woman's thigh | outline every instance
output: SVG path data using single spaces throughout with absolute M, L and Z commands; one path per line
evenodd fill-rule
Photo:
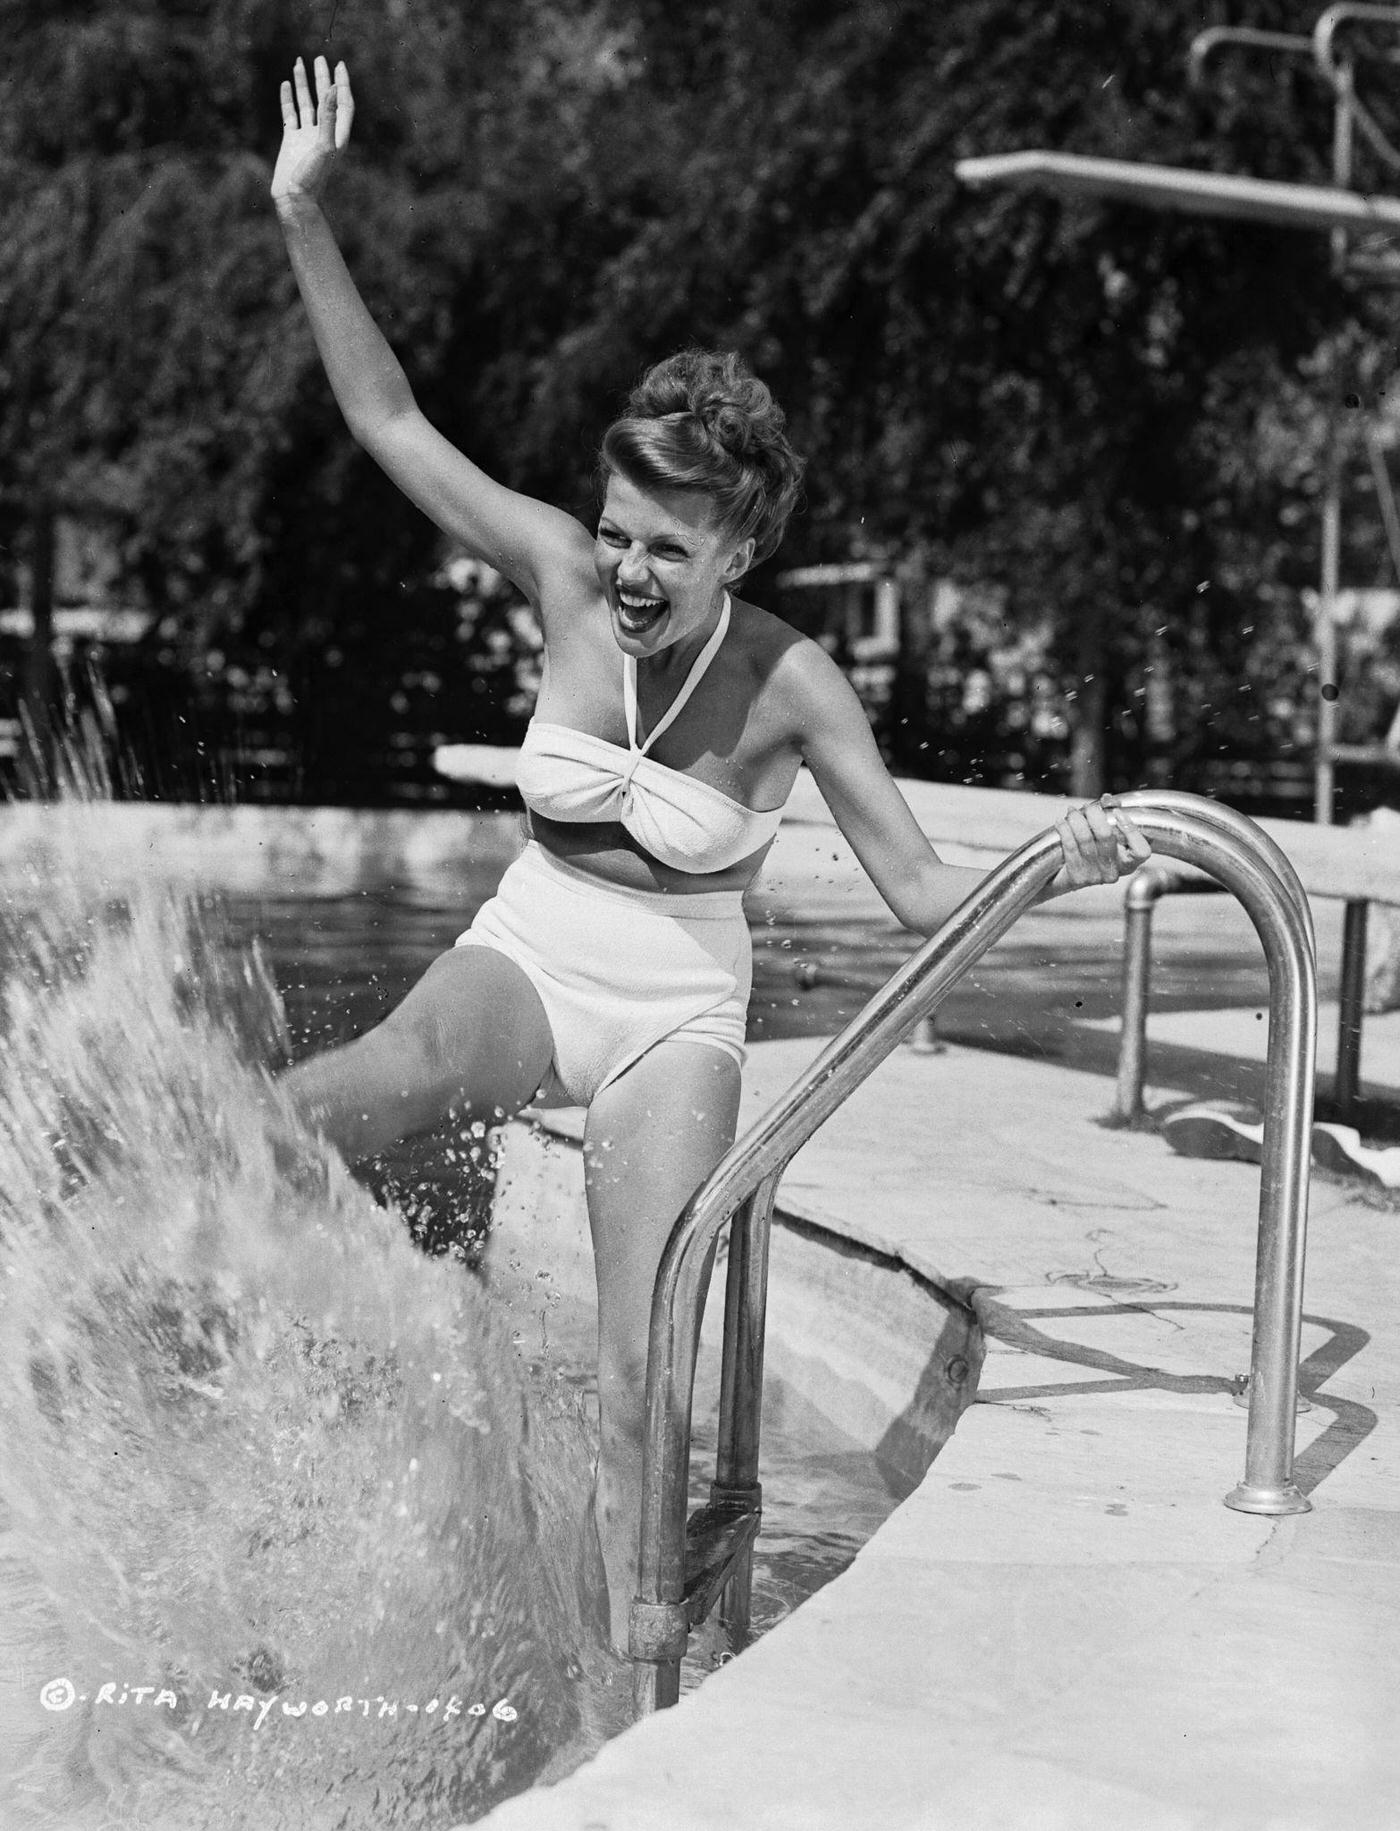
M 482 1113 L 511 1114 L 528 1102 L 546 1076 L 553 1054 L 553 1037 L 540 997 L 523 968 L 493 948 L 474 945 L 454 948 L 439 956 L 378 1029 L 390 1046 L 403 1043 L 450 1102 Z
M 450 1110 L 467 1111 L 489 1121 L 512 1114 L 529 1101 L 547 1074 L 554 1041 L 541 1000 L 523 969 L 495 950 L 473 945 L 441 955 L 383 1022 L 349 1044 L 302 1062 L 287 1072 L 283 1083 L 302 1115 L 352 1162 L 373 1154 L 403 1136 L 432 1129 Z

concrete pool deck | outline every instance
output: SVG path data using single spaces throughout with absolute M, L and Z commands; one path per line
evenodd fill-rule
M 1101 1073 L 956 1046 L 928 1056 L 900 1048 L 793 1161 L 778 1209 L 888 1250 L 941 1282 L 972 1280 L 989 1344 L 978 1397 L 924 1480 L 840 1576 L 676 1707 L 628 1730 L 568 1779 L 505 1804 L 482 1822 L 494 1831 L 708 1831 L 848 1831 L 858 1827 L 1024 1831 L 1329 1831 L 1400 1823 L 1400 1387 L 1398 1214 L 1350 1180 L 1314 1175 L 1306 1290 L 1298 1474 L 1314 1511 L 1276 1521 L 1230 1512 L 1221 1500 L 1242 1474 L 1246 1419 L 1228 1385 L 1248 1365 L 1259 1172 L 1253 1165 L 1179 1157 L 1159 1135 L 1104 1128 L 1113 1084 Z M 757 1046 L 746 1077 L 747 1123 L 787 1086 L 820 1044 L 802 1039 Z M 1400 1018 L 1367 1026 L 1367 1078 L 1400 1086 Z M 1235 1062 L 1238 1027 L 1201 1013 L 1192 1042 Z M 1210 1088 L 1150 1088 L 1158 1111 Z

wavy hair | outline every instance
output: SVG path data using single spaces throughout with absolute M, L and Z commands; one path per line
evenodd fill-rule
M 785 416 L 768 390 L 736 352 L 691 348 L 652 366 L 633 390 L 623 413 L 603 436 L 598 464 L 600 489 L 612 474 L 621 474 L 638 487 L 691 491 L 711 498 L 723 529 L 737 544 L 754 539 L 754 565 L 776 551 L 800 494 L 804 464 L 785 436 Z

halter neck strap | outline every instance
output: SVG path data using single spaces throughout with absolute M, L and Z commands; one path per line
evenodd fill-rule
M 630 748 L 639 755 L 644 755 L 680 714 L 708 669 L 723 642 L 730 623 L 731 599 L 726 592 L 717 624 L 689 671 L 675 699 L 641 746 L 637 741 L 637 662 L 634 655 L 623 653 L 623 693 L 629 743 Z

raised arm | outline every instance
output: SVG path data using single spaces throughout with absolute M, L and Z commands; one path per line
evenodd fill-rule
M 945 864 L 933 849 L 885 766 L 856 693 L 838 667 L 816 643 L 797 643 L 789 654 L 791 701 L 796 710 L 803 756 L 838 825 L 871 880 L 900 922 L 924 936 L 934 935 L 986 874 L 979 869 Z M 1045 893 L 1048 898 L 1087 884 L 1115 881 L 1152 855 L 1146 838 L 1109 796 L 1070 811 L 1057 822 L 1065 860 Z
M 548 578 L 581 567 L 592 577 L 591 539 L 574 517 L 498 484 L 433 428 L 418 408 L 403 369 L 367 309 L 346 266 L 320 203 L 335 164 L 348 142 L 355 107 L 347 67 L 339 63 L 333 80 L 325 58 L 315 59 L 316 98 L 313 102 L 304 62 L 298 58 L 293 81 L 281 84 L 283 138 L 271 188 L 294 272 L 327 375 L 351 433 L 407 495 L 447 534 L 509 578 L 538 605 Z

